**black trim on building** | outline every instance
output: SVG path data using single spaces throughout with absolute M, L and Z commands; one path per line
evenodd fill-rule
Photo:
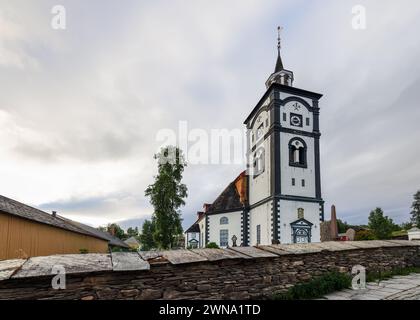
M 221 210 L 217 211 L 206 212 L 206 216 L 221 214 L 225 213 L 229 213 L 233 212 L 242 211 L 244 207 L 237 207 L 239 208 L 234 208 L 225 210 Z
M 287 195 L 282 195 L 278 197 L 280 200 L 293 201 L 309 202 L 316 203 L 324 203 L 324 200 L 321 198 L 316 198 L 306 197 Z
M 274 89 L 278 89 L 277 90 L 282 92 L 296 95 L 315 100 L 317 100 L 321 99 L 322 95 L 314 92 L 312 92 L 294 87 L 283 85 L 277 83 L 273 83 L 267 90 L 254 108 L 244 122 L 244 124 L 248 125 L 248 122 L 252 119 L 254 115 L 265 101 Z
M 205 240 L 204 247 L 208 244 L 209 240 L 209 219 L 207 214 L 206 212 L 205 221 L 205 227 L 206 225 L 205 232 Z
M 273 94 L 270 96 L 271 112 L 271 124 L 270 129 L 273 129 L 273 134 L 271 140 L 271 161 L 270 159 L 271 167 L 271 195 L 273 196 L 281 194 L 281 152 L 280 131 L 275 128 L 281 128 L 281 106 L 280 95 L 277 90 L 273 90 Z M 279 212 L 276 199 L 273 197 L 272 208 L 272 243 L 278 243 L 278 222 Z
M 321 198 L 321 184 L 320 163 L 320 140 L 318 135 L 314 139 L 314 143 L 315 161 L 314 166 L 315 164 L 315 186 L 316 198 Z M 315 111 L 313 112 L 314 124 L 314 132 L 319 132 L 319 114 L 318 101 L 313 101 L 313 103 L 315 107 Z

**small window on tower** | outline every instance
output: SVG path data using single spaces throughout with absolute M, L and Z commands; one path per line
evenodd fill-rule
M 292 166 L 298 167 L 307 168 L 307 149 L 306 144 L 303 139 L 299 138 L 295 138 L 289 141 L 289 165 Z
M 283 113 L 283 121 L 287 121 L 287 114 L 285 113 Z
M 306 118 L 306 126 L 310 126 L 310 118 L 308 118 L 310 117 Z
M 292 186 L 295 186 L 295 178 L 292 178 Z
M 306 180 L 302 179 L 302 187 L 305 187 L 305 181 Z

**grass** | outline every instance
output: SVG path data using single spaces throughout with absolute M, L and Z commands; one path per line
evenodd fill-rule
M 277 293 L 272 296 L 272 299 L 277 300 L 305 300 L 321 298 L 326 295 L 333 292 L 343 290 L 351 287 L 352 277 L 346 273 L 331 272 L 312 279 L 306 282 L 298 284 L 292 287 L 287 291 L 283 293 Z M 406 275 L 413 273 L 420 273 L 420 267 L 407 267 L 403 268 L 397 268 L 387 271 L 368 271 L 366 275 L 366 282 L 372 282 L 384 280 L 392 278 L 393 276 Z

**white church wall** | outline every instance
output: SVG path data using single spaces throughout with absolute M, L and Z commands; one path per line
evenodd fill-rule
M 249 200 L 251 205 L 269 196 L 270 194 L 270 161 L 271 153 L 270 155 L 271 148 L 270 146 L 271 136 L 264 140 L 264 135 L 268 132 L 270 124 L 270 113 L 266 111 L 262 111 L 262 112 L 255 116 L 260 119 L 255 122 L 251 130 L 253 132 L 254 140 L 250 137 L 251 141 L 250 140 L 249 144 L 251 148 L 255 146 L 257 147 L 253 153 L 253 155 L 261 149 L 265 150 L 264 151 L 264 172 L 255 177 L 251 173 L 249 183 L 250 190 L 254 190 L 250 194 Z M 259 139 L 257 133 L 258 129 L 263 124 L 263 129 L 261 133 Z M 269 99 L 267 99 L 265 105 L 268 103 Z
M 249 187 L 252 192 L 250 192 L 249 197 L 250 204 L 253 204 L 268 197 L 271 193 L 270 189 L 271 187 L 270 180 L 271 172 L 270 159 L 271 155 L 271 151 L 270 146 L 271 137 L 270 135 L 262 145 L 265 151 L 264 172 L 259 175 L 255 177 L 252 175 L 249 176 Z
M 310 137 L 300 136 L 287 133 L 282 133 L 280 138 L 281 148 L 281 186 L 282 194 L 306 197 L 315 197 L 315 188 L 314 145 L 314 139 Z M 304 140 L 307 146 L 307 168 L 294 167 L 289 165 L 289 141 L 296 136 Z M 295 178 L 295 186 L 292 185 L 292 178 Z M 302 186 L 302 180 L 305 180 L 305 187 Z
M 272 207 L 272 201 L 270 201 L 257 207 L 252 209 L 249 213 L 249 245 L 253 246 L 257 245 L 257 226 L 260 225 L 261 235 L 261 240 L 260 245 L 267 245 L 271 244 L 272 240 L 271 223 L 272 215 L 271 217 Z
M 280 243 L 292 243 L 292 231 L 290 223 L 295 222 L 298 218 L 298 209 L 303 207 L 304 211 L 304 218 L 313 224 L 311 232 L 312 233 L 311 242 L 320 242 L 320 227 L 319 212 L 320 205 L 317 203 L 293 201 L 280 200 Z
M 235 234 L 237 238 L 237 246 L 240 246 L 242 240 L 241 237 L 241 219 L 242 211 L 236 211 L 236 212 L 216 214 L 208 215 L 209 221 L 209 242 L 214 242 L 220 246 L 220 230 L 225 229 L 223 230 L 228 230 L 228 238 L 229 246 L 233 246 L 232 238 Z M 220 224 L 220 219 L 224 217 L 228 218 L 228 224 Z
M 291 94 L 283 92 L 280 92 L 280 99 L 283 100 L 287 98 L 294 97 L 296 97 L 296 95 Z M 312 107 L 313 107 L 313 103 L 312 99 L 307 98 L 305 97 L 299 96 L 299 98 L 304 100 Z

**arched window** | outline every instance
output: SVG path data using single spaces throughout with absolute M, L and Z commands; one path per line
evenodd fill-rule
M 306 144 L 303 139 L 299 138 L 295 138 L 289 141 L 289 164 L 290 166 L 294 166 L 306 168 L 307 166 L 307 148 Z
M 220 224 L 223 225 L 230 223 L 229 222 L 228 218 L 227 217 L 224 217 L 220 218 Z

